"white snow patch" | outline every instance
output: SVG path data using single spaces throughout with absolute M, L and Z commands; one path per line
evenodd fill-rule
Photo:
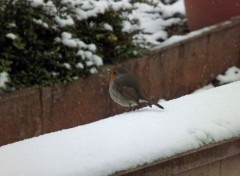
M 68 63 L 63 63 L 64 67 L 70 70 L 71 69 L 71 65 Z
M 87 19 L 88 17 L 86 12 L 80 9 L 76 8 L 75 11 L 77 15 L 77 19 L 80 20 Z
M 9 74 L 6 72 L 1 72 L 0 75 L 0 88 L 5 88 L 6 86 L 6 84 L 9 80 Z
M 7 35 L 6 33 L 6 37 L 11 39 L 14 40 L 18 37 L 16 35 L 12 33 L 8 33 Z
M 97 48 L 95 44 L 89 44 L 88 47 L 89 50 L 94 52 L 98 49 Z
M 86 44 L 82 41 L 81 40 L 77 40 L 78 49 L 79 48 L 87 48 L 87 44 Z
M 77 53 L 77 55 L 82 56 L 80 57 L 84 60 L 85 59 L 85 55 L 83 50 L 79 50 Z
M 84 65 L 81 63 L 77 63 L 76 66 L 77 68 L 82 69 L 84 68 Z
M 98 72 L 96 68 L 94 67 L 90 69 L 90 73 L 92 74 L 96 74 Z
M 29 1 L 31 6 L 34 7 L 38 7 L 44 5 L 44 4 L 43 0 L 27 0 Z
M 232 67 L 231 67 L 226 71 L 224 75 L 219 75 L 218 74 L 217 79 L 220 83 L 218 84 L 225 84 L 230 82 L 239 81 L 240 79 L 240 69 L 235 66 L 234 66 Z
M 93 54 L 91 53 L 93 52 L 87 51 L 84 52 L 86 58 L 91 59 Z
M 51 73 L 54 77 L 59 75 L 59 73 L 54 71 L 51 72 Z
M 74 25 L 74 22 L 71 16 L 69 15 L 67 15 L 64 19 L 59 17 L 60 16 L 56 16 L 55 19 L 56 23 L 61 27 L 70 26 Z
M 185 16 L 185 9 L 184 0 L 179 0 L 174 3 L 170 5 L 159 4 L 159 5 L 163 10 L 164 8 L 163 13 L 164 17 L 168 17 L 172 16 L 177 13 L 184 14 Z
M 202 88 L 196 90 L 192 93 L 198 93 L 203 91 L 208 90 L 215 87 L 214 86 L 211 82 L 210 84 L 207 85 L 202 87 Z
M 95 64 L 95 65 L 99 66 L 103 65 L 103 61 L 99 56 L 95 55 L 94 56 L 93 54 L 92 59 Z
M 59 37 L 57 37 L 53 40 L 57 43 L 61 42 L 61 38 Z
M 36 22 L 34 23 L 44 26 L 42 27 L 48 28 L 49 27 L 47 23 L 43 22 L 41 19 L 37 19 L 33 18 L 33 22 Z
M 8 24 L 10 28 L 11 27 L 15 28 L 16 27 L 16 23 L 13 22 Z
M 71 39 L 72 38 L 72 34 L 67 32 L 62 32 L 61 36 L 63 40 L 64 39 Z
M 80 78 L 78 76 L 74 76 L 73 79 L 76 80 Z
M 93 62 L 89 60 L 90 61 L 86 61 L 86 66 L 89 66 L 87 67 L 94 65 L 94 63 Z
M 26 176 L 65 176 L 70 175 L 93 176 L 104 176 L 112 174 L 117 171 L 124 170 L 148 163 L 201 147 L 206 144 L 218 142 L 230 138 L 240 136 L 240 111 L 239 107 L 240 99 L 240 81 L 194 94 L 184 96 L 180 98 L 162 103 L 165 109 L 161 110 L 156 107 L 150 108 L 144 108 L 133 112 L 125 113 L 89 124 L 70 129 L 44 135 L 12 144 L 0 147 L 0 175 L 15 176 L 23 175 Z
M 43 8 L 47 14 L 52 15 L 58 14 L 57 13 L 58 11 L 56 7 L 53 2 L 54 1 L 48 0 L 50 1 L 47 1 L 43 7 Z
M 123 32 L 131 32 L 141 29 L 138 25 L 134 24 L 132 24 L 128 21 L 124 20 L 123 23 L 122 33 Z
M 64 39 L 66 40 L 62 40 L 62 42 L 65 46 L 72 47 L 72 48 L 77 47 L 77 44 L 75 40 L 71 39 Z
M 113 31 L 113 27 L 109 24 L 107 23 L 106 22 L 103 26 L 104 29 L 108 31 Z
M 164 4 L 160 1 L 155 1 L 155 5 L 150 5 L 142 3 L 135 3 L 134 6 L 135 10 L 134 8 L 133 12 L 127 17 L 131 20 L 137 19 L 139 22 L 139 24 L 137 28 L 136 25 L 132 25 L 130 22 L 126 21 L 123 22 L 123 31 L 133 31 L 138 29 L 142 29 L 142 33 L 134 35 L 134 42 L 140 44 L 142 44 L 142 47 L 151 48 L 155 46 L 161 45 L 161 40 L 167 40 L 168 35 L 166 30 L 164 29 L 168 26 L 182 22 L 184 20 L 177 17 L 173 17 L 174 14 L 180 14 L 185 17 L 185 12 L 184 1 L 182 0 L 178 0 L 178 1 L 170 5 L 166 5 Z M 150 46 L 147 45 L 150 44 Z
M 63 32 L 61 35 L 62 39 L 62 43 L 66 46 L 71 47 L 77 47 L 77 45 L 78 45 L 76 40 L 74 39 L 72 39 L 72 34 L 67 32 Z
M 217 27 L 217 25 L 213 25 L 213 26 L 203 28 L 196 31 L 193 31 L 185 35 L 174 35 L 169 38 L 163 42 L 159 45 L 155 47 L 151 48 L 154 49 L 158 49 L 169 45 L 183 41 L 192 37 L 200 35 L 205 32 L 209 31 Z
M 123 0 L 119 1 L 115 1 L 117 2 L 111 1 L 111 6 L 114 11 L 119 11 L 120 9 L 124 9 L 124 10 L 132 8 L 132 4 L 128 2 L 130 1 L 128 0 Z

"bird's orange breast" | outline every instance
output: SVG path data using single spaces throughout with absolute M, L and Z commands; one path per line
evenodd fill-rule
M 111 72 L 109 83 L 113 83 L 111 82 L 114 81 L 116 77 L 116 74 L 113 72 Z

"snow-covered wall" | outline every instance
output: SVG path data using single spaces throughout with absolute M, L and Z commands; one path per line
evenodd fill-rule
M 239 107 L 240 101 L 240 81 L 237 82 L 189 95 L 173 100 L 161 103 L 165 107 L 164 111 L 156 107 L 140 109 L 134 112 L 125 113 L 103 120 L 74 128 L 53 133 L 8 145 L 0 147 L 0 175 L 13 176 L 71 176 L 75 175 L 88 176 L 106 176 L 115 172 L 132 168 L 172 156 L 180 153 L 199 148 L 208 144 L 214 143 L 240 136 L 240 111 Z
M 125 109 L 120 107 L 111 100 L 108 91 L 108 84 L 109 74 L 104 68 L 101 73 L 92 76 L 86 80 L 78 80 L 66 85 L 61 85 L 54 87 L 50 87 L 39 89 L 18 91 L 4 96 L 0 95 L 0 145 L 2 145 L 38 135 L 84 124 L 108 117 L 125 111 Z M 171 99 L 187 94 L 209 83 L 218 75 L 225 72 L 230 66 L 240 66 L 240 20 L 238 21 L 225 23 L 216 28 L 180 41 L 169 46 L 148 53 L 139 59 L 133 59 L 126 62 L 124 66 L 137 75 L 146 91 L 151 98 L 160 99 L 160 98 Z M 94 111 L 91 110 L 94 103 Z

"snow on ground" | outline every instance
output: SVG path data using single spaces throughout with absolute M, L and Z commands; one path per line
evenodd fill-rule
M 211 82 L 210 84 L 206 85 L 201 88 L 194 91 L 193 93 L 198 93 L 209 89 L 214 88 L 214 86 Z
M 111 174 L 117 171 L 123 170 L 164 158 L 172 156 L 179 153 L 198 148 L 206 144 L 212 143 L 235 137 L 240 135 L 240 112 L 239 108 L 240 98 L 240 81 L 215 88 L 162 103 L 165 109 L 161 110 L 156 107 L 150 108 L 145 108 L 132 112 L 125 113 L 89 124 L 70 129 L 48 134 L 0 147 L 0 175 L 9 176 L 71 176 L 75 175 L 84 176 L 103 176 Z

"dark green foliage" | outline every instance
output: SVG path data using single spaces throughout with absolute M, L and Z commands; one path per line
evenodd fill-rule
M 14 88 L 19 89 L 25 87 L 51 85 L 60 82 L 67 82 L 79 77 L 85 77 L 91 74 L 91 69 L 100 66 L 95 64 L 91 65 L 86 65 L 86 60 L 76 53 L 80 50 L 80 48 L 64 46 L 61 42 L 56 42 L 56 38 L 61 38 L 61 33 L 66 32 L 71 33 L 73 38 L 79 39 L 87 44 L 95 43 L 97 50 L 91 53 L 102 57 L 104 63 L 114 63 L 126 58 L 136 55 L 139 51 L 139 47 L 132 43 L 132 37 L 134 33 L 122 32 L 122 21 L 124 20 L 120 12 L 116 12 L 110 9 L 103 14 L 83 20 L 78 20 L 72 15 L 76 25 L 60 27 L 56 23 L 54 14 L 47 13 L 42 6 L 33 7 L 29 1 L 23 0 L 9 0 L 7 1 L 0 1 L 0 73 L 4 71 L 8 72 L 11 81 L 8 84 L 8 88 Z M 61 4 L 61 1 L 53 1 L 57 10 L 57 15 L 63 18 L 68 14 L 73 14 L 73 9 L 65 5 Z M 102 26 L 106 23 L 110 24 L 114 29 L 114 31 L 105 30 Z M 82 63 L 85 67 L 81 69 L 76 67 L 76 63 Z M 36 23 L 37 19 L 48 25 L 46 26 Z M 17 38 L 6 37 L 10 33 L 14 34 Z M 72 69 L 65 68 L 64 63 L 68 63 Z M 88 49 L 82 49 L 84 52 Z
M 83 26 L 84 24 L 79 23 L 77 27 L 78 28 L 88 28 L 89 23 L 92 23 L 91 28 L 88 30 L 79 30 L 77 34 L 79 36 L 85 41 L 96 44 L 98 47 L 99 52 L 103 54 L 103 59 L 105 63 L 116 63 L 131 56 L 135 55 L 134 51 L 135 52 L 136 50 L 138 54 L 140 48 L 132 43 L 132 37 L 134 33 L 122 32 L 122 20 L 124 20 L 120 17 L 119 13 L 112 10 L 110 10 L 104 14 L 100 14 L 99 13 L 98 18 L 89 18 L 87 21 L 87 25 Z M 106 22 L 112 26 L 114 30 L 115 31 L 112 31 L 104 29 L 104 25 Z M 131 23 L 135 23 L 137 22 L 133 22 Z

